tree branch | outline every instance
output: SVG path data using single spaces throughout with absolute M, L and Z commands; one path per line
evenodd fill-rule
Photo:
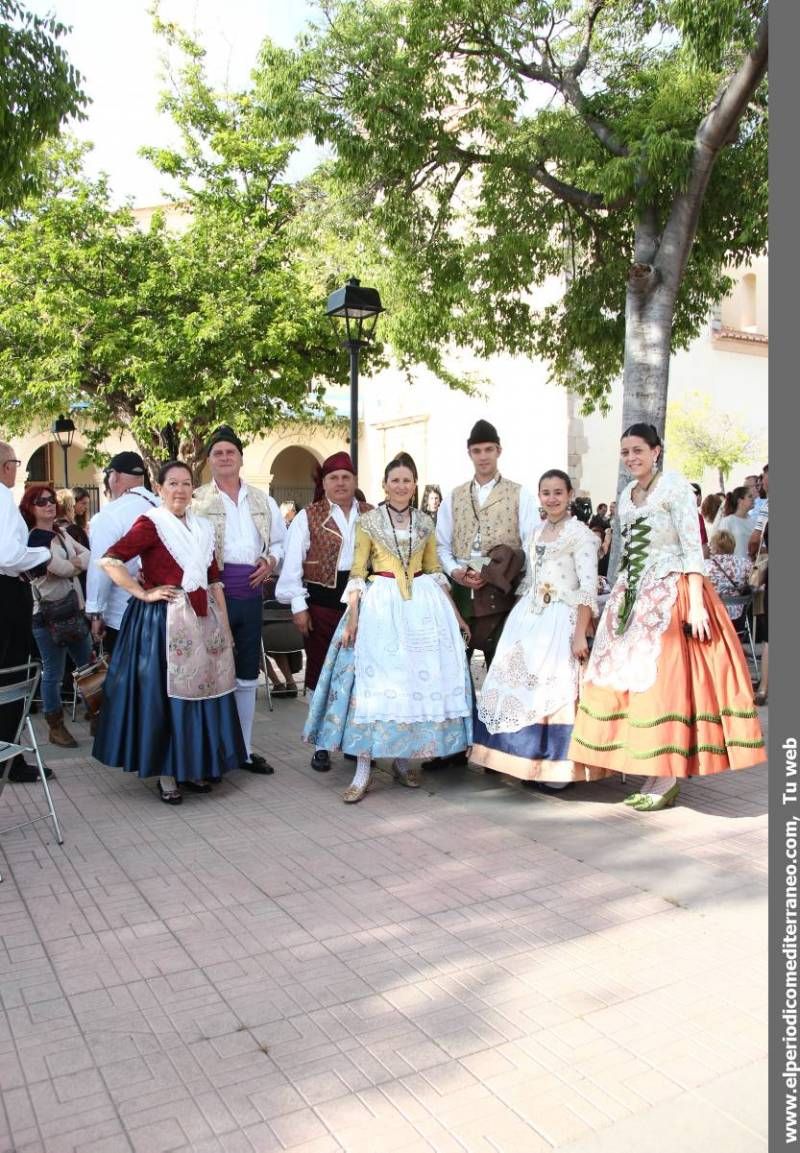
M 535 161 L 525 162 L 516 160 L 506 166 L 516 172 L 520 172 L 529 176 L 564 202 L 587 211 L 604 209 L 608 207 L 600 194 L 587 191 L 568 184 L 551 175 L 542 162 Z M 496 162 L 496 157 L 454 145 L 451 153 L 460 160 L 469 164 L 486 165 Z
M 721 89 L 696 132 L 689 178 L 685 190 L 676 197 L 662 237 L 659 256 L 665 283 L 669 283 L 677 293 L 696 234 L 703 200 L 718 155 L 729 141 L 767 70 L 768 60 L 768 10 L 764 11 L 758 30 L 755 45 L 736 72 Z

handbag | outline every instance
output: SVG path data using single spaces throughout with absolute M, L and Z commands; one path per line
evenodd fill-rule
M 33 594 L 38 606 L 38 620 L 48 631 L 53 642 L 61 647 L 81 640 L 89 635 L 89 623 L 79 601 L 77 593 L 73 587 L 64 597 L 53 600 L 45 600 L 33 584 Z
M 104 685 L 109 667 L 109 663 L 101 647 L 96 659 L 81 667 L 74 670 L 73 677 L 75 688 L 82 700 L 87 711 L 93 719 L 99 714 L 102 702 Z

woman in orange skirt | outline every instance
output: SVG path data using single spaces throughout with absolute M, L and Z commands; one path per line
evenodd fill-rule
M 621 459 L 634 479 L 619 496 L 619 519 L 625 548 L 621 570 L 603 613 L 585 675 L 568 757 L 574 761 L 647 778 L 625 802 L 640 811 L 656 811 L 674 804 L 679 792 L 679 779 L 747 767 L 767 760 L 744 655 L 724 606 L 706 577 L 694 493 L 686 480 L 677 473 L 657 471 L 662 444 L 655 427 L 642 423 L 630 426 L 621 438 Z

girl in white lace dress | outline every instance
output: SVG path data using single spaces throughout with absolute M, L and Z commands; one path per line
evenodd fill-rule
M 578 695 L 580 666 L 588 654 L 586 630 L 597 607 L 597 537 L 585 525 L 568 513 L 573 493 L 569 476 L 560 470 L 549 470 L 539 480 L 539 499 L 546 515 L 527 543 L 527 571 L 518 593 L 520 599 L 508 617 L 478 703 L 474 726 L 473 762 L 524 780 L 545 782 L 555 789 L 576 780 L 588 780 L 606 776 L 605 770 L 576 765 L 567 757 Z

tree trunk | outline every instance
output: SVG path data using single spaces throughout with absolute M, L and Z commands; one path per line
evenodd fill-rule
M 626 300 L 625 346 L 623 376 L 623 401 L 621 433 L 632 424 L 640 422 L 654 425 L 663 440 L 666 413 L 671 349 L 671 335 L 675 301 L 675 293 L 651 262 L 658 246 L 653 217 L 645 213 L 637 228 L 635 244 L 636 261 L 629 271 Z M 615 517 L 611 556 L 609 563 L 609 578 L 613 581 L 618 571 L 621 549 L 619 523 Z M 618 473 L 617 498 L 630 479 L 621 462 Z

